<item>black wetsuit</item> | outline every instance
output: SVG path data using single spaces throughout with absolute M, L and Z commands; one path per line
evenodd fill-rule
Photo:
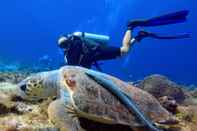
M 101 60 L 105 60 L 114 59 L 120 56 L 121 55 L 120 48 L 118 47 L 110 46 L 106 44 L 98 43 L 97 43 L 94 41 L 79 37 L 77 39 L 75 38 L 72 42 L 70 47 L 69 50 L 64 52 L 67 60 L 67 64 L 69 65 L 73 65 L 82 66 L 87 68 L 91 68 L 92 65 L 97 61 Z

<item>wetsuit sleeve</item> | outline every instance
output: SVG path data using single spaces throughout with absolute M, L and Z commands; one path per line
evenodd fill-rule
M 107 46 L 98 46 L 100 47 L 96 50 L 95 55 L 95 61 L 102 60 L 107 60 L 114 59 L 121 56 L 121 52 L 120 47 L 118 47 L 106 45 Z

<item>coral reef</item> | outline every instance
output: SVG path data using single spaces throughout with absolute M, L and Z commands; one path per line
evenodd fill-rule
M 4 82 L 15 83 L 15 84 L 19 82 L 24 79 L 31 74 L 30 72 L 26 72 L 20 73 L 22 72 L 0 72 L 0 82 Z
M 20 101 L 9 101 L 9 103 L 1 103 L 0 110 L 1 110 L 0 121 L 0 130 L 3 131 L 35 131 L 39 130 L 44 131 L 48 129 L 56 131 L 57 130 L 48 120 L 47 114 L 45 111 L 45 110 L 47 107 L 48 101 L 46 101 L 43 103 L 39 103 L 33 104 L 28 102 Z
M 197 98 L 197 86 L 196 89 L 195 89 L 191 91 L 190 90 L 191 95 L 195 98 Z
M 150 93 L 157 98 L 164 97 L 162 96 L 167 96 L 174 99 L 178 103 L 180 104 L 183 103 L 186 98 L 190 97 L 188 93 L 189 92 L 184 91 L 184 87 L 180 85 L 179 85 L 174 82 L 170 80 L 166 77 L 161 75 L 155 74 L 156 75 L 152 75 L 145 78 L 144 80 L 137 84 L 137 88 L 138 87 Z

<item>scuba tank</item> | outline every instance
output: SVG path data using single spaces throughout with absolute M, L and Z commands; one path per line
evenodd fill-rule
M 106 35 L 102 35 L 90 33 L 84 32 L 74 32 L 73 35 L 86 38 L 87 39 L 88 39 L 101 43 L 108 43 L 110 39 L 110 37 Z

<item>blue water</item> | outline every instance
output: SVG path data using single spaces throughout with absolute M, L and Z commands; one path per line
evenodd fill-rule
M 121 45 L 122 38 L 126 29 L 126 24 L 129 19 L 143 18 L 147 18 L 183 9 L 188 9 L 191 11 L 187 22 L 183 24 L 174 25 L 152 28 L 145 28 L 154 32 L 171 34 L 188 32 L 192 34 L 192 39 L 176 40 L 155 40 L 151 39 L 143 40 L 140 44 L 136 44 L 128 55 L 124 58 L 103 62 L 102 67 L 104 71 L 126 80 L 135 80 L 142 79 L 146 76 L 154 73 L 165 75 L 171 79 L 180 83 L 187 84 L 197 84 L 197 61 L 196 57 L 197 43 L 197 33 L 195 24 L 196 24 L 197 16 L 195 8 L 197 3 L 195 0 L 167 0 L 163 1 L 155 0 L 6 0 L 0 2 L 0 61 L 9 61 L 15 63 L 25 62 L 26 63 L 34 63 L 45 56 L 50 57 L 55 65 L 63 60 L 61 50 L 58 49 L 57 44 L 57 40 L 59 36 L 75 31 L 83 31 L 109 35 L 112 38 L 109 44 L 117 46 Z

